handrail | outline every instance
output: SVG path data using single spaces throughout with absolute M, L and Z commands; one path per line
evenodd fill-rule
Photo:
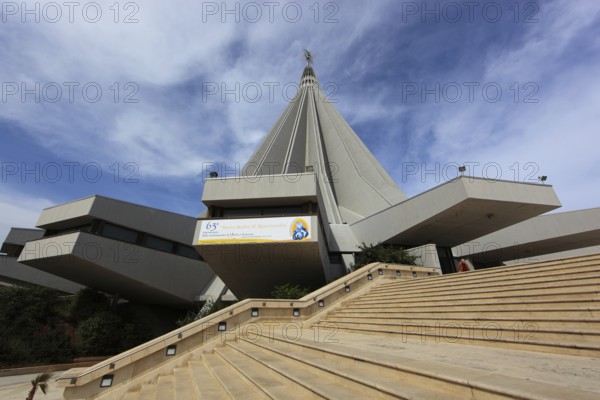
M 192 333 L 199 333 L 214 323 L 221 322 L 219 319 L 226 315 L 229 317 L 251 308 L 256 303 L 291 303 L 289 307 L 296 302 L 299 307 L 305 308 L 313 304 L 316 299 L 323 298 L 366 276 L 383 265 L 385 268 L 394 267 L 408 267 L 412 270 L 416 269 L 423 271 L 435 270 L 435 268 L 430 267 L 390 264 L 377 262 L 369 264 L 322 287 L 299 299 L 246 299 L 231 305 L 222 310 L 200 319 L 166 334 L 131 349 L 121 354 L 108 359 L 75 375 L 63 375 L 55 380 L 76 380 L 93 373 L 101 369 L 116 363 L 153 347 L 159 344 L 176 338 L 183 339 L 183 334 L 201 328 L 197 331 Z M 163 343 L 160 348 L 164 347 Z

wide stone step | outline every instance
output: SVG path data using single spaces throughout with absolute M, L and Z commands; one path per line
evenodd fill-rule
M 250 399 L 252 400 L 265 399 L 269 398 L 255 386 L 252 382 L 247 379 L 228 363 L 215 352 L 203 354 L 203 360 L 207 367 L 213 374 L 230 397 L 234 399 Z
M 157 392 L 157 388 L 156 384 L 143 384 L 140 390 L 139 397 L 137 397 L 141 400 L 152 400 L 156 399 Z
M 506 281 L 526 279 L 538 279 L 545 276 L 554 277 L 559 277 L 562 275 L 572 275 L 580 273 L 587 273 L 595 271 L 600 271 L 600 260 L 592 263 L 587 263 L 576 266 L 558 266 L 539 268 L 528 267 L 520 271 L 512 268 L 507 269 L 503 267 L 486 270 L 482 270 L 429 277 L 425 279 L 414 279 L 403 281 L 392 279 L 387 279 L 377 285 L 376 291 L 386 287 L 392 288 L 399 285 L 410 287 L 419 287 L 425 285 L 439 285 L 460 284 L 480 282 L 489 282 Z
M 444 289 L 469 287 L 474 284 L 483 287 L 502 285 L 534 283 L 554 281 L 556 280 L 565 281 L 574 279 L 598 277 L 600 270 L 599 266 L 587 267 L 583 270 L 577 271 L 554 271 L 542 275 L 532 273 L 526 276 L 483 277 L 479 276 L 466 277 L 466 275 L 456 276 L 457 279 L 449 280 L 438 277 L 428 279 L 408 280 L 404 282 L 392 280 L 384 281 L 376 287 L 372 289 L 371 293 L 390 293 L 399 290 L 416 290 L 422 288 L 446 288 Z M 460 277 L 464 279 L 458 279 Z
M 482 338 L 508 337 L 514 340 L 535 341 L 541 340 L 552 341 L 564 340 L 572 342 L 579 342 L 600 344 L 600 330 L 569 327 L 549 327 L 540 322 L 528 322 L 517 320 L 507 320 L 503 321 L 493 320 L 441 320 L 432 320 L 414 321 L 391 318 L 387 319 L 375 317 L 369 318 L 356 318 L 332 316 L 322 320 L 321 325 L 326 323 L 346 327 L 370 328 L 387 331 L 391 330 L 401 333 L 408 331 L 416 333 L 421 332 L 428 332 L 450 337 L 467 335 L 471 336 L 477 334 Z
M 121 396 L 121 400 L 138 400 L 140 395 L 140 391 L 138 390 L 133 390 L 135 391 L 130 391 Z
M 446 303 L 435 306 L 421 305 L 407 305 L 399 303 L 386 304 L 382 306 L 378 306 L 370 303 L 366 304 L 359 304 L 340 309 L 335 312 L 342 313 L 350 313 L 354 312 L 365 313 L 379 312 L 392 313 L 417 312 L 430 312 L 434 313 L 447 312 L 474 312 L 494 310 L 511 311 L 561 310 L 565 309 L 576 310 L 600 309 L 600 299 L 595 300 L 581 301 L 532 303 L 526 302 L 518 303 L 514 302 L 506 303 L 492 303 L 476 304 Z
M 416 293 L 388 295 L 389 296 L 379 295 L 377 296 L 368 294 L 354 301 L 346 304 L 357 304 L 374 300 L 379 301 L 387 299 L 386 302 L 399 301 L 421 301 L 448 299 L 449 300 L 459 300 L 477 298 L 487 299 L 500 298 L 511 298 L 516 296 L 520 297 L 525 296 L 539 298 L 548 298 L 548 296 L 557 296 L 553 298 L 559 298 L 563 294 L 569 295 L 574 293 L 587 292 L 599 292 L 598 285 L 590 285 L 579 283 L 553 287 L 540 288 L 536 287 L 515 289 L 481 290 L 473 289 L 473 290 L 454 293 L 436 292 L 438 293 Z
M 229 400 L 230 398 L 225 390 L 213 374 L 208 369 L 206 365 L 203 361 L 195 360 L 188 362 L 188 368 L 197 392 L 199 393 L 200 399 L 213 400 Z
M 406 288 L 398 287 L 396 291 L 391 291 L 381 292 L 371 291 L 365 295 L 365 298 L 380 296 L 386 294 L 394 297 L 398 296 L 425 295 L 435 295 L 441 293 L 447 295 L 460 294 L 484 293 L 488 292 L 503 293 L 513 291 L 525 291 L 535 289 L 552 289 L 568 287 L 579 287 L 583 286 L 596 287 L 600 287 L 600 277 L 597 273 L 596 276 L 555 280 L 551 281 L 520 283 L 510 283 L 506 284 L 499 282 L 487 285 L 475 283 L 463 286 L 452 285 L 435 287 L 428 286 L 417 288 Z
M 175 380 L 173 375 L 162 375 L 164 376 L 159 376 L 157 384 L 156 396 L 156 400 L 174 400 L 175 396 L 174 389 L 175 386 L 174 381 Z
M 347 322 L 361 322 L 366 321 L 374 323 L 387 322 L 401 324 L 407 323 L 414 324 L 426 324 L 430 325 L 441 324 L 495 324 L 503 326 L 512 325 L 522 330 L 527 328 L 532 329 L 563 329 L 600 332 L 600 319 L 565 318 L 561 319 L 557 318 L 521 318 L 501 317 L 494 315 L 487 317 L 449 317 L 442 313 L 433 313 L 426 317 L 421 317 L 407 316 L 400 314 L 393 314 L 382 317 L 368 313 L 354 314 L 347 312 L 336 312 L 322 319 L 323 322 L 333 320 Z
M 217 348 L 216 352 L 233 366 L 249 380 L 253 382 L 261 390 L 272 399 L 288 399 L 293 400 L 316 399 L 321 399 L 322 397 L 317 395 L 282 375 L 277 373 L 263 364 L 246 355 L 230 344 L 227 347 Z
M 470 329 L 458 329 L 450 327 L 444 328 L 401 325 L 366 324 L 346 323 L 333 321 L 325 321 L 317 323 L 312 328 L 327 330 L 338 330 L 359 333 L 383 335 L 388 335 L 394 337 L 399 337 L 403 340 L 411 340 L 424 342 L 438 342 L 442 341 L 451 343 L 481 345 L 524 350 L 592 357 L 600 357 L 600 345 L 598 341 L 594 342 L 568 341 L 559 336 L 557 340 L 542 340 L 539 336 L 539 332 L 522 332 L 518 330 L 500 329 L 493 327 Z
M 580 294 L 564 295 L 560 296 L 556 299 L 531 299 L 527 296 L 498 298 L 493 299 L 485 298 L 466 299 L 450 302 L 443 300 L 427 301 L 409 301 L 382 303 L 380 298 L 380 301 L 373 300 L 356 304 L 352 302 L 352 309 L 361 310 L 359 309 L 370 310 L 374 308 L 381 309 L 392 309 L 399 311 L 406 309 L 417 309 L 425 311 L 447 310 L 454 308 L 471 310 L 480 307 L 494 306 L 504 308 L 525 308 L 529 309 L 544 308 L 575 308 L 600 307 L 600 294 L 592 293 L 578 293 Z
M 530 266 L 514 267 L 499 267 L 462 273 L 449 274 L 431 277 L 427 280 L 434 282 L 457 282 L 480 281 L 491 281 L 517 279 L 521 279 L 530 277 L 551 276 L 565 274 L 574 274 L 600 270 L 600 259 L 579 263 L 571 265 L 564 265 L 560 264 L 556 265 L 541 267 Z M 412 280 L 404 283 L 409 286 L 417 286 L 423 284 L 424 279 Z M 387 280 L 379 286 L 392 285 L 399 283 L 393 280 Z M 410 274 L 410 272 L 401 271 L 401 274 Z
M 194 399 L 199 398 L 199 393 L 196 389 L 189 367 L 174 368 L 175 388 L 175 400 L 183 400 Z
M 515 318 L 553 318 L 557 319 L 564 318 L 576 318 L 593 319 L 600 318 L 600 308 L 594 307 L 589 307 L 585 309 L 560 308 L 548 309 L 515 310 L 496 307 L 490 307 L 488 308 L 482 308 L 478 310 L 444 310 L 443 315 L 447 317 L 468 317 L 473 318 L 495 316 L 499 316 Z M 366 313 L 346 308 L 330 314 L 328 316 L 353 314 L 376 318 L 384 318 L 395 315 L 394 312 L 384 312 L 374 311 Z M 420 310 L 409 310 L 402 310 L 402 316 L 407 317 L 425 318 L 431 316 L 433 312 L 428 312 Z
M 471 279 L 475 277 L 478 279 L 496 279 L 500 276 L 502 280 L 507 277 L 534 275 L 542 275 L 556 271 L 580 271 L 595 267 L 600 269 L 600 256 L 594 256 L 593 258 L 577 261 L 572 261 L 566 262 L 563 260 L 554 261 L 543 264 L 534 264 L 506 266 L 482 269 L 458 274 L 450 274 L 439 276 L 432 279 L 439 281 L 447 280 L 454 281 Z M 402 271 L 403 274 L 407 272 Z
M 253 343 L 242 341 L 228 344 L 237 350 L 259 362 L 321 397 L 327 399 L 370 399 L 374 398 L 383 399 L 395 399 L 395 397 L 339 375 L 327 368 L 309 364 L 297 359 L 294 354 L 288 354 L 275 351 L 266 345 L 271 339 L 264 338 Z

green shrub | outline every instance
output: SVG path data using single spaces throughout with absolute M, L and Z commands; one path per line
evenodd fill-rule
M 70 319 L 74 322 L 85 320 L 99 313 L 105 312 L 109 310 L 109 301 L 105 295 L 90 288 L 85 288 L 78 291 L 70 307 Z
M 379 262 L 393 264 L 415 265 L 416 257 L 411 255 L 405 250 L 402 248 L 389 245 L 383 245 L 381 242 L 376 245 L 371 244 L 367 246 L 364 242 L 359 247 L 361 251 L 355 255 L 355 261 L 354 270 L 374 262 Z
M 181 327 L 212 314 L 217 311 L 221 310 L 227 306 L 226 304 L 220 301 L 214 301 L 210 300 L 206 302 L 205 301 L 204 305 L 197 310 L 193 311 L 188 311 L 188 313 L 176 321 L 176 326 Z
M 286 284 L 275 286 L 271 294 L 274 299 L 298 299 L 303 297 L 311 292 L 310 288 L 301 287 L 298 285 L 293 285 L 287 282 Z
M 0 294 L 0 367 L 19 366 L 44 363 L 60 363 L 71 359 L 74 351 L 70 338 L 65 332 L 64 325 L 64 319 L 58 311 L 62 303 L 58 292 L 44 288 L 26 286 L 28 287 L 18 287 L 2 288 Z
M 78 350 L 82 355 L 95 356 L 111 355 L 116 354 L 120 351 L 121 335 L 121 319 L 116 314 L 109 312 L 103 312 L 95 315 L 79 323 L 76 333 L 77 340 L 76 341 Z

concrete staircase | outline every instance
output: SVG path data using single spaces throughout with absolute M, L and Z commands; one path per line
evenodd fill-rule
M 600 357 L 600 257 L 594 256 L 562 261 L 547 262 L 530 265 L 499 268 L 404 282 L 389 280 L 379 285 L 369 293 L 351 302 L 322 319 L 319 324 L 333 324 L 341 330 L 382 335 L 396 335 L 405 340 L 431 341 L 492 346 L 564 354 Z
M 528 265 L 498 268 L 444 276 L 427 277 L 428 271 L 408 272 L 408 276 L 422 276 L 409 280 L 403 279 L 406 270 L 375 266 L 332 285 L 327 291 L 305 297 L 312 306 L 326 293 L 328 309 L 318 308 L 304 319 L 263 317 L 252 319 L 217 340 L 208 341 L 103 392 L 77 397 L 75 391 L 65 392 L 65 399 L 85 398 L 138 400 L 221 399 L 450 399 L 600 399 L 600 255 Z M 134 374 L 136 363 L 116 367 L 114 374 Z M 284 306 L 297 307 L 297 303 L 288 303 Z

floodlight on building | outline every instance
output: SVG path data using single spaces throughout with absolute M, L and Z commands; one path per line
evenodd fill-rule
M 459 165 L 458 170 L 461 174 L 461 175 L 465 175 L 464 174 L 466 171 L 466 166 L 462 165 L 464 166 L 460 166 Z
M 170 345 L 168 346 L 167 346 L 165 355 L 168 356 L 174 356 L 176 353 L 176 345 Z
M 100 387 L 108 387 L 112 386 L 114 376 L 113 374 L 109 374 L 103 376 L 100 383 Z
M 547 180 L 547 176 L 540 176 L 539 175 L 538 180 L 543 183 Z
M 400 270 L 396 270 L 396 276 L 399 277 L 401 276 L 401 271 Z
M 345 292 L 350 292 L 350 286 L 345 286 Z
M 299 317 L 300 315 L 300 310 L 298 308 L 294 308 L 296 309 L 293 309 L 293 311 L 292 315 L 295 317 Z
M 216 171 L 212 171 L 209 173 L 209 177 L 212 178 L 216 178 L 218 177 L 218 173 Z
M 325 303 L 324 300 L 319 300 L 318 303 L 318 307 L 324 307 Z
M 372 280 L 373 278 L 372 274 L 369 273 L 367 276 L 368 280 Z
M 414 270 L 412 273 L 413 277 L 415 277 L 416 279 L 417 275 L 417 274 Z
M 383 269 L 378 269 L 378 275 L 383 275 L 384 273 L 383 274 Z
M 258 317 L 259 315 L 259 309 L 257 308 L 252 308 L 251 311 L 251 316 L 254 317 Z
M 227 324 L 224 320 L 223 322 L 219 322 L 218 327 L 218 331 L 226 331 L 227 329 Z

